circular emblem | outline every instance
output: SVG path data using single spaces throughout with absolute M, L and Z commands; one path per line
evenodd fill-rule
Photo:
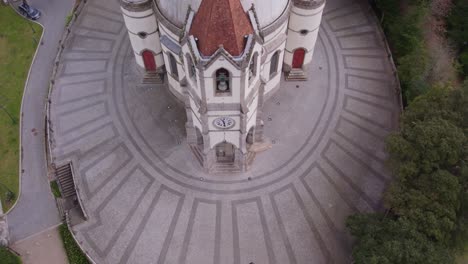
M 216 118 L 213 122 L 213 125 L 218 128 L 223 129 L 227 129 L 233 127 L 235 124 L 235 120 L 229 117 L 218 117 L 220 118 Z

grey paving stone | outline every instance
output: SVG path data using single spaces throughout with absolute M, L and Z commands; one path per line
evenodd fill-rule
M 74 227 L 80 243 L 97 263 L 281 263 L 350 263 L 351 239 L 344 225 L 345 218 L 354 211 L 368 212 L 381 209 L 382 192 L 391 178 L 385 168 L 384 137 L 397 128 L 399 111 L 395 82 L 378 27 L 367 7 L 351 0 L 328 0 L 308 82 L 294 83 L 281 82 L 281 88 L 265 106 L 264 111 L 268 115 L 265 126 L 266 136 L 272 140 L 273 148 L 257 156 L 251 171 L 232 175 L 206 175 L 186 145 L 184 127 L 186 121 L 184 106 L 163 86 L 143 85 L 139 83 L 127 34 L 116 1 L 89 0 L 64 54 L 64 64 L 53 94 L 52 111 L 55 143 L 53 152 L 57 162 L 73 160 L 84 205 L 90 217 L 87 222 Z

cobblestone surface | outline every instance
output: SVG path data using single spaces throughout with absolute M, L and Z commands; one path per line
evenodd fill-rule
M 397 128 L 399 106 L 395 80 L 380 32 L 367 7 L 350 0 L 331 0 L 327 3 L 308 82 L 282 84 L 280 91 L 267 103 L 264 112 L 268 114 L 264 131 L 274 144 L 272 149 L 258 155 L 249 173 L 226 176 L 204 174 L 185 142 L 185 112 L 183 106 L 162 86 L 142 85 L 136 78 L 130 45 L 117 1 L 90 0 L 75 27 L 63 57 L 52 104 L 52 117 L 54 134 L 53 153 L 58 164 L 72 160 L 86 211 L 90 217 L 88 221 L 74 227 L 81 244 L 97 263 L 279 263 L 350 263 L 351 241 L 344 224 L 347 215 L 356 212 L 380 210 L 382 193 L 391 177 L 384 167 L 384 137 Z

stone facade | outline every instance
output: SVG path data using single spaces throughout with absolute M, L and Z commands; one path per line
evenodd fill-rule
M 187 6 L 186 14 L 183 20 L 179 13 L 169 10 L 166 2 L 161 0 L 153 2 L 149 0 L 121 0 L 121 8 L 129 34 L 137 64 L 147 71 L 166 72 L 168 89 L 185 105 L 187 117 L 186 129 L 188 143 L 203 167 L 209 171 L 215 171 L 220 168 L 228 168 L 229 172 L 247 170 L 254 158 L 256 150 L 265 148 L 260 146 L 264 143 L 262 106 L 279 88 L 282 72 L 294 79 L 307 69 L 307 65 L 311 62 L 323 10 L 325 4 L 323 0 L 311 1 L 300 0 L 260 1 L 220 0 L 185 1 L 177 0 L 174 5 Z M 215 13 L 216 21 L 211 21 L 206 16 L 206 25 L 203 25 L 203 16 L 211 12 Z M 264 11 L 268 4 L 271 12 Z M 227 26 L 230 19 L 233 27 Z M 216 47 L 207 47 L 205 42 Z M 231 30 L 226 34 L 226 27 Z

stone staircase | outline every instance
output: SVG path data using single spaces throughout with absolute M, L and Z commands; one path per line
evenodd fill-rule
M 144 76 L 142 82 L 144 84 L 163 84 L 164 82 L 164 76 L 161 74 L 157 72 L 146 72 Z
M 56 168 L 55 173 L 56 178 L 63 198 L 65 199 L 76 195 L 76 191 L 70 164 L 67 164 Z
M 307 79 L 307 75 L 306 77 L 305 72 L 301 69 L 291 69 L 291 71 L 290 72 L 286 74 L 286 80 L 289 81 L 306 81 Z
M 238 164 L 237 164 L 233 162 L 219 163 L 220 162 L 216 163 L 209 169 L 209 173 L 212 174 L 227 174 L 240 173 L 242 172 L 242 168 L 239 167 Z

